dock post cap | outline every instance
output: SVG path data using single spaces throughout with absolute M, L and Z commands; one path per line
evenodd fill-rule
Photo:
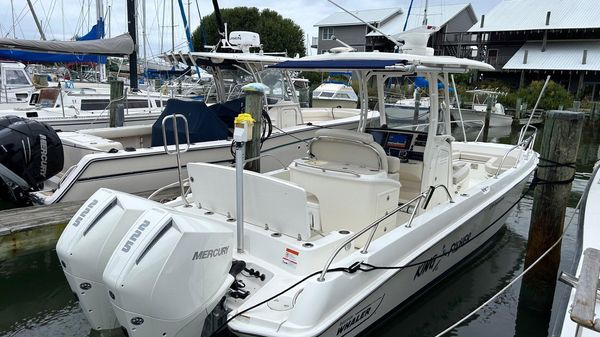
M 269 91 L 269 87 L 261 83 L 255 82 L 256 83 L 251 83 L 247 84 L 242 87 L 242 91 L 246 93 L 258 93 L 263 94 Z
M 579 120 L 584 118 L 584 113 L 564 110 L 549 110 L 545 112 L 547 117 L 551 116 L 556 119 L 569 120 Z

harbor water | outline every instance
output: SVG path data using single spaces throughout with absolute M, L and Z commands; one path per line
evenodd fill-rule
M 385 320 L 368 331 L 365 336 L 434 336 L 465 316 L 497 292 L 522 272 L 532 205 L 532 196 L 527 194 L 515 208 L 504 227 L 485 247 L 456 269 L 447 277 L 431 287 L 411 303 L 390 314 Z M 91 330 L 69 288 L 54 250 L 49 250 L 0 261 L 0 336 L 23 337 L 64 336 L 124 336 L 120 331 L 105 332 L 101 333 Z M 548 322 L 535 316 L 518 318 L 519 281 L 491 303 L 445 336 L 548 336 Z M 563 261 L 571 261 L 574 255 L 577 221 L 575 207 L 584 189 L 597 156 L 600 139 L 600 124 L 594 128 L 588 125 L 583 133 L 577 164 L 577 173 L 566 214 L 566 222 L 574 216 L 562 244 Z M 490 141 L 515 144 L 518 130 L 505 129 L 490 129 Z M 559 282 L 558 287 L 567 287 Z M 462 138 L 457 131 L 457 139 Z M 0 208 L 7 206 L 0 203 Z M 561 266 L 561 270 L 568 266 Z

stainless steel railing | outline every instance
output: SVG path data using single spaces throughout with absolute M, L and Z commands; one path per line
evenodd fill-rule
M 323 268 L 318 279 L 320 282 L 325 280 L 325 276 L 330 266 L 341 250 L 353 241 L 367 232 L 371 230 L 369 237 L 361 250 L 361 254 L 366 254 L 380 223 L 404 209 L 408 209 L 413 203 L 417 202 L 416 206 L 412 210 L 410 219 L 406 227 L 410 228 L 415 217 L 417 211 L 420 207 L 422 198 L 426 200 L 426 201 L 422 208 L 427 208 L 428 203 L 436 189 L 443 187 L 447 194 L 450 203 L 454 202 L 446 186 L 441 184 L 436 186 L 431 186 L 427 192 L 423 192 L 407 202 L 397 207 L 392 211 L 379 218 L 342 242 L 330 256 Z
M 183 201 L 186 207 L 191 207 L 187 200 L 183 181 L 181 160 L 180 155 L 188 151 L 190 147 L 189 127 L 187 119 L 183 114 L 174 114 L 164 117 L 162 121 L 162 131 L 163 141 L 165 152 L 169 155 L 176 155 L 178 175 L 179 182 L 182 201 Z M 172 124 L 173 128 L 175 144 L 175 150 L 173 151 L 169 150 L 167 140 L 166 131 L 165 127 L 167 120 L 172 120 Z M 184 123 L 184 128 L 187 142 L 186 146 L 182 151 L 180 147 L 177 124 L 177 118 L 183 119 Z

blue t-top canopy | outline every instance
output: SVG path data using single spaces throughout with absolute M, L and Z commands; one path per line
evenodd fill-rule
M 269 66 L 269 68 L 296 69 L 313 69 L 342 70 L 381 69 L 386 69 L 386 67 L 400 64 L 404 65 L 408 62 L 404 60 L 374 60 L 366 59 L 362 60 L 359 59 L 355 60 L 292 60 L 286 61 Z

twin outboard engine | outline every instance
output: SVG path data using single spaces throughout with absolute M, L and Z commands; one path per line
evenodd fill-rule
M 216 222 L 191 216 L 156 202 L 108 189 L 100 189 L 83 205 L 65 229 L 57 245 L 57 252 L 71 288 L 78 296 L 82 309 L 93 329 L 108 329 L 120 327 L 126 331 L 128 336 L 180 336 L 199 336 L 202 331 L 206 317 L 225 295 L 234 279 L 229 273 L 232 264 L 233 234 L 232 230 Z
M 71 289 L 78 299 L 83 312 L 93 329 L 98 330 L 119 328 L 120 326 L 110 304 L 107 290 L 101 278 L 107 263 L 118 244 L 136 220 L 145 210 L 153 205 L 152 201 L 131 195 L 102 188 L 92 195 L 77 212 L 65 228 L 56 246 L 58 256 Z
M 60 172 L 63 168 L 64 162 L 62 144 L 57 134 L 49 125 L 33 120 L 15 116 L 2 116 L 0 120 L 0 184 L 5 193 L 12 199 L 19 202 L 26 200 L 28 191 L 37 190 L 44 181 Z
M 156 207 L 145 212 L 136 222 L 117 247 L 105 269 L 103 279 L 108 289 L 113 308 L 122 326 L 127 332 L 128 336 L 155 337 L 163 336 L 194 337 L 200 336 L 206 318 L 227 292 L 234 279 L 229 273 L 232 263 L 233 231 L 216 222 L 198 219 L 172 210 Z

